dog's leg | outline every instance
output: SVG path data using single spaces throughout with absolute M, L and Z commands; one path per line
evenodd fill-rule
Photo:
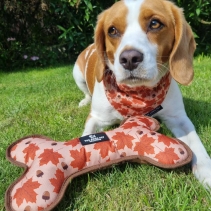
M 89 117 L 88 115 L 85 125 L 85 128 L 82 135 L 83 136 L 95 133 L 101 129 L 102 128 L 103 128 L 103 125 L 99 119 L 95 117 L 90 114 L 89 113 Z M 101 124 L 101 128 L 100 127 Z
M 184 107 L 181 93 L 176 83 L 173 82 L 168 93 L 166 98 L 162 105 L 163 105 L 164 109 L 160 113 L 159 115 L 166 125 L 172 132 L 177 138 L 181 140 L 189 146 L 193 152 L 192 169 L 193 173 L 200 182 L 204 184 L 204 187 L 211 188 L 211 160 L 208 154 L 195 130 L 195 127 L 187 116 Z
M 119 124 L 122 121 L 123 117 L 112 107 L 107 98 L 105 94 L 104 87 L 102 82 L 100 83 L 96 82 L 95 85 L 93 96 L 92 95 L 91 111 L 86 121 L 84 130 L 83 135 L 86 135 L 94 133 L 105 130 L 105 128 L 115 124 Z
M 105 118 L 106 111 L 104 110 L 105 112 L 102 111 L 102 115 L 98 114 L 97 116 L 95 112 L 92 113 L 95 113 L 94 116 L 91 112 L 87 118 L 85 125 L 85 128 L 83 132 L 82 136 L 95 133 L 98 132 L 104 131 L 106 127 L 108 127 L 116 124 L 120 124 L 121 120 L 113 116 L 113 118 L 112 119 L 112 114 L 109 115 L 108 113 L 107 118 L 106 117 Z M 108 118 L 109 117 L 111 117 L 111 119 Z
M 86 105 L 91 102 L 91 96 L 87 87 L 87 85 L 83 75 L 78 65 L 76 63 L 73 69 L 73 76 L 77 85 L 82 92 L 83 92 L 85 96 L 86 97 L 79 102 L 79 107 L 85 106 Z

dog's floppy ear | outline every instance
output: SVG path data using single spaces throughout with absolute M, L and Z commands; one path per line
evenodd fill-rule
M 94 39 L 96 50 L 97 55 L 97 59 L 95 67 L 95 75 L 98 82 L 100 82 L 102 81 L 105 68 L 106 65 L 105 62 L 104 54 L 106 49 L 105 48 L 105 40 L 104 23 L 105 19 L 106 11 L 105 11 L 99 15 L 98 18 L 97 24 L 95 30 L 95 34 Z
M 175 39 L 173 48 L 170 57 L 170 71 L 172 76 L 175 80 L 181 84 L 186 85 L 190 84 L 193 78 L 194 73 L 193 70 L 193 56 L 196 46 L 192 31 L 189 25 L 186 21 L 184 17 L 182 9 L 177 8 L 174 4 L 171 8 L 172 11 L 175 23 Z

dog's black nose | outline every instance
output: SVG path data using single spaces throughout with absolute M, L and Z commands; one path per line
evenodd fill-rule
M 136 50 L 126 50 L 122 52 L 119 59 L 120 64 L 126 69 L 132 71 L 143 61 L 143 53 L 140 52 Z

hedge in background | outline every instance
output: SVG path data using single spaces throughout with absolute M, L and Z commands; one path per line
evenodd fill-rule
M 184 13 L 188 22 L 189 22 L 195 34 L 195 37 L 198 45 L 197 48 L 197 53 L 210 54 L 211 54 L 211 18 L 210 14 L 211 10 L 211 1 L 209 0 L 176 0 L 177 5 L 183 8 L 184 8 Z
M 93 1 L 87 0 L 11 0 L 1 0 L 0 3 L 0 41 L 1 39 L 0 48 L 0 69 L 8 70 L 16 68 L 22 68 L 28 66 L 44 66 L 67 61 L 74 60 L 79 52 L 93 40 L 93 31 L 96 21 L 96 15 L 106 8 L 113 4 L 114 0 L 109 0 L 100 2 L 96 0 Z
M 74 61 L 79 52 L 90 43 L 93 41 L 93 33 L 97 15 L 102 11 L 112 5 L 116 0 L 97 1 L 99 0 L 1 0 L 0 3 L 0 37 L 1 41 L 0 46 L 0 68 L 8 71 L 15 68 L 21 68 L 31 66 L 43 66 L 66 62 Z M 185 14 L 188 21 L 191 25 L 195 33 L 199 45 L 198 52 L 203 52 L 207 54 L 211 52 L 211 24 L 209 18 L 209 11 L 211 11 L 211 3 L 207 0 L 201 0 L 197 1 L 193 0 L 177 0 L 176 3 L 185 9 Z

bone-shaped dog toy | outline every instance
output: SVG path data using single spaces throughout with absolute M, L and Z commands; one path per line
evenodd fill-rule
M 130 117 L 119 127 L 111 131 L 103 133 L 99 133 L 83 137 L 81 141 L 77 138 L 66 142 L 56 142 L 46 137 L 38 135 L 23 138 L 10 145 L 7 151 L 7 158 L 13 163 L 19 166 L 26 168 L 22 176 L 11 185 L 6 192 L 5 197 L 5 206 L 8 211 L 27 211 L 50 210 L 54 208 L 61 199 L 70 180 L 79 175 L 118 163 L 125 161 L 130 161 L 142 163 L 149 163 L 162 168 L 175 168 L 186 164 L 190 162 L 192 158 L 192 151 L 184 144 L 176 139 L 170 138 L 156 132 L 159 128 L 159 124 L 155 119 L 147 117 Z

